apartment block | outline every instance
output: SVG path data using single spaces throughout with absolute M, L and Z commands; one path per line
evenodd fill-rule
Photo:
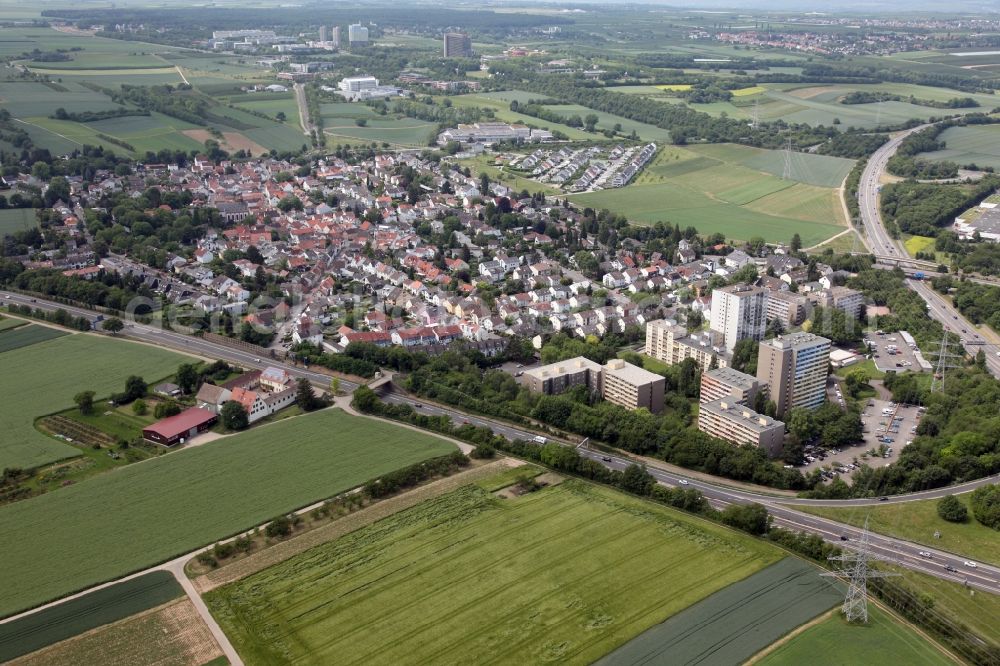
M 766 307 L 767 291 L 759 287 L 740 283 L 712 291 L 711 329 L 723 334 L 725 348 L 731 353 L 739 340 L 748 339 L 759 340 L 763 339 L 767 322 L 767 312 Z
M 459 32 L 445 32 L 443 38 L 443 57 L 447 58 L 464 57 L 472 57 L 472 49 L 471 40 L 468 34 Z
M 830 299 L 832 306 L 843 311 L 850 316 L 856 319 L 860 317 L 864 302 L 864 295 L 859 291 L 841 286 L 834 286 L 829 289 Z
M 770 457 L 778 457 L 781 453 L 785 430 L 784 423 L 758 413 L 749 408 L 724 399 L 720 399 L 699 405 L 698 427 L 702 432 L 738 445 L 750 445 L 764 449 Z
M 664 404 L 665 378 L 619 359 L 612 359 L 603 368 L 603 398 L 608 401 L 630 409 L 645 408 L 654 413 L 662 411 Z
M 760 389 L 760 385 L 756 377 L 747 374 L 731 368 L 716 368 L 702 373 L 700 389 L 700 404 L 720 400 L 731 401 L 744 406 L 752 406 Z
M 767 321 L 777 319 L 787 326 L 798 326 L 806 319 L 809 301 L 806 296 L 788 291 L 770 291 L 766 303 Z
M 829 339 L 806 332 L 797 332 L 760 343 L 757 370 L 757 379 L 768 386 L 770 399 L 776 403 L 778 415 L 783 415 L 793 408 L 801 407 L 813 409 L 825 402 L 825 391 L 831 343 Z
M 579 385 L 587 386 L 592 392 L 601 393 L 602 371 L 601 365 L 583 357 L 578 357 L 524 371 L 524 380 L 530 391 L 546 394 L 557 394 Z
M 713 360 L 718 367 L 728 367 L 732 354 L 724 347 L 722 334 L 714 331 L 706 331 L 689 335 L 684 327 L 667 320 L 656 320 L 648 323 L 646 327 L 646 354 L 669 365 L 678 364 L 686 358 L 693 358 L 702 370 L 706 370 L 713 366 Z

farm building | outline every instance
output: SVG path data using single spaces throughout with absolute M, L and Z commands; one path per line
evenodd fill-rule
M 196 407 L 192 407 L 174 416 L 169 417 L 147 427 L 142 430 L 144 439 L 166 446 L 173 446 L 208 430 L 219 419 L 216 414 L 208 410 Z

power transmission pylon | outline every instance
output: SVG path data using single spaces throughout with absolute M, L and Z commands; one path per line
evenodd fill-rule
M 755 96 L 752 114 L 751 128 L 755 129 L 758 127 L 759 121 L 759 96 Z
M 945 370 L 961 366 L 957 363 L 953 362 L 953 359 L 963 359 L 964 355 L 955 354 L 948 351 L 949 342 L 947 330 L 944 333 L 937 352 L 931 352 L 937 357 L 935 370 L 930 388 L 931 392 L 940 391 L 944 391 L 945 379 Z
M 788 136 L 784 150 L 784 159 L 782 179 L 785 180 L 791 180 L 792 170 L 792 161 L 791 140 Z
M 844 568 L 837 571 L 821 574 L 822 576 L 846 578 L 848 582 L 848 591 L 842 607 L 842 611 L 848 622 L 868 623 L 867 580 L 874 578 L 882 578 L 900 575 L 895 573 L 884 572 L 871 569 L 870 564 L 875 561 L 888 561 L 888 558 L 873 554 L 870 549 L 868 522 L 867 516 L 857 551 L 838 556 L 830 556 L 830 560 L 848 563 Z

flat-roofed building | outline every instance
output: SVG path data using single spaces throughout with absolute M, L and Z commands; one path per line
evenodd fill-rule
M 788 291 L 769 291 L 766 303 L 767 321 L 777 319 L 787 326 L 797 326 L 805 320 L 809 302 L 806 296 Z
M 711 329 L 723 334 L 725 347 L 729 352 L 733 351 L 737 342 L 744 339 L 762 340 L 764 336 L 767 320 L 766 311 L 767 291 L 762 288 L 742 283 L 739 283 L 713 290 L 711 310 Z
M 713 331 L 706 331 L 689 335 L 684 327 L 667 320 L 653 320 L 646 325 L 646 354 L 669 365 L 678 364 L 686 358 L 693 358 L 702 370 L 706 370 L 713 366 L 713 360 L 718 367 L 728 367 L 732 354 L 723 346 L 723 334 Z
M 765 450 L 771 458 L 781 455 L 785 429 L 784 423 L 758 413 L 747 407 L 725 399 L 719 399 L 699 405 L 698 428 L 707 434 L 740 445 L 751 445 Z
M 445 32 L 443 38 L 443 57 L 447 58 L 464 57 L 472 57 L 472 45 L 471 40 L 468 34 L 460 32 Z
M 573 358 L 524 371 L 524 380 L 530 391 L 546 394 L 556 394 L 578 385 L 587 386 L 592 392 L 601 393 L 601 382 L 602 366 L 581 356 Z
M 612 359 L 603 368 L 603 397 L 610 402 L 630 409 L 645 408 L 654 414 L 662 411 L 664 404 L 665 378 L 619 359 Z
M 769 396 L 776 406 L 776 413 L 783 416 L 796 407 L 813 409 L 822 405 L 825 400 L 825 390 L 831 344 L 829 339 L 806 332 L 797 332 L 777 337 L 760 344 L 757 369 L 757 380 L 768 386 Z
M 700 404 L 724 399 L 745 406 L 753 406 L 757 394 L 760 388 L 757 378 L 731 368 L 716 368 L 702 373 L 700 389 Z

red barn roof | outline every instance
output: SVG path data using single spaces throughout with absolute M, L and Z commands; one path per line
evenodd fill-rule
M 217 418 L 216 414 L 208 410 L 196 407 L 192 407 L 176 415 L 164 419 L 143 429 L 157 434 L 166 440 L 172 439 L 208 422 Z

